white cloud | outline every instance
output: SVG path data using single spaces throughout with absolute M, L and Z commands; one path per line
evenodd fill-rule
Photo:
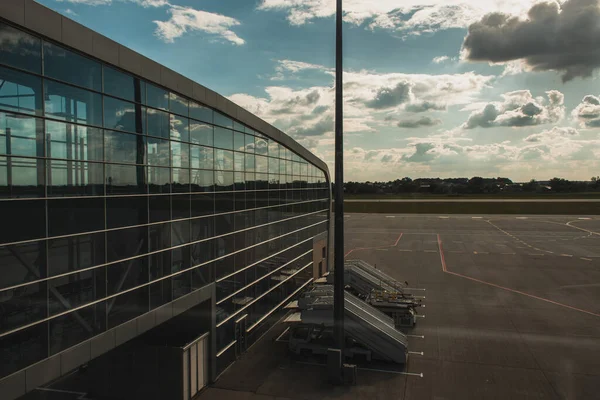
M 387 29 L 416 34 L 451 28 L 465 28 L 492 10 L 519 15 L 524 15 L 531 5 L 540 0 L 407 0 L 400 2 L 396 0 L 346 0 L 343 5 L 345 22 L 359 26 L 363 25 L 371 29 Z M 289 23 L 293 25 L 303 25 L 317 19 L 330 17 L 335 14 L 335 2 L 328 0 L 263 0 L 258 6 L 258 10 L 286 12 Z
M 451 60 L 452 59 L 448 56 L 444 55 L 445 56 L 438 56 L 433 58 L 432 61 L 433 63 L 437 64 L 441 64 Z
M 600 97 L 593 95 L 586 95 L 582 100 L 580 104 L 572 111 L 572 117 L 578 122 L 581 127 L 594 128 L 600 127 Z
M 58 0 L 56 1 L 62 2 L 66 2 L 74 4 L 88 5 L 91 6 L 108 5 L 112 4 L 112 0 Z
M 554 123 L 560 121 L 564 116 L 564 96 L 561 92 L 554 90 L 546 91 L 547 99 L 540 97 L 534 98 L 529 90 L 520 90 L 503 94 L 504 102 L 491 102 L 471 113 L 467 122 L 462 126 L 466 129 L 481 127 L 485 128 L 502 126 L 517 127 Z
M 68 7 L 65 11 L 65 14 L 72 16 L 77 16 L 78 14 L 71 9 L 69 8 Z
M 127 1 L 135 3 L 145 8 L 150 7 L 161 7 L 166 6 L 171 4 L 166 0 L 56 0 L 62 2 L 66 2 L 74 4 L 78 4 L 91 6 L 110 5 L 115 1 L 121 1 L 123 2 Z
M 155 33 L 160 39 L 168 43 L 174 42 L 175 39 L 190 31 L 199 31 L 214 35 L 226 40 L 236 45 L 242 45 L 246 42 L 229 29 L 236 26 L 241 24 L 237 19 L 219 14 L 194 9 L 190 7 L 171 6 L 168 12 L 172 15 L 168 21 L 154 21 L 157 26 Z

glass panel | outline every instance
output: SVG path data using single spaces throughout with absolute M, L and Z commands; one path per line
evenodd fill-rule
M 233 123 L 233 129 L 239 131 L 243 133 L 245 130 L 245 129 L 244 125 L 234 120 Z
M 107 242 L 107 250 L 108 262 L 129 258 L 137 255 L 147 253 L 148 249 L 148 227 L 145 226 L 111 231 L 106 232 Z
M 47 312 L 46 289 L 46 281 L 38 283 L 30 284 L 26 286 L 8 290 L 2 292 L 3 299 L 2 304 L 2 313 L 0 313 L 0 333 L 31 323 L 38 321 L 46 317 Z M 5 360 L 1 363 L 4 364 Z
M 270 141 L 269 142 L 269 147 L 268 152 L 270 157 L 280 157 L 279 150 L 279 144 L 273 140 L 272 140 Z
M 145 83 L 134 77 L 104 65 L 103 67 L 104 79 L 104 93 L 131 101 L 141 103 L 145 92 Z
M 149 196 L 150 222 L 155 222 L 166 221 L 171 219 L 171 195 L 155 195 L 153 196 Z
M 192 120 L 190 122 L 190 130 L 191 142 L 197 144 L 208 146 L 213 146 L 213 125 L 202 124 Z
M 243 172 L 235 172 L 234 175 L 234 181 L 235 189 L 236 191 L 240 190 L 241 191 L 246 189 L 245 182 L 245 176 Z M 236 202 L 242 199 L 244 195 L 244 193 L 239 193 L 239 197 L 238 199 L 238 194 L 236 192 Z M 236 207 L 236 209 L 242 209 L 237 207 Z
M 213 148 L 191 145 L 191 164 L 192 168 L 213 169 L 214 167 L 214 152 Z
M 102 79 L 100 63 L 87 58 L 48 42 L 44 42 L 44 75 L 53 78 L 97 91 L 102 91 L 101 84 Z
M 188 100 L 174 93 L 170 93 L 169 108 L 171 112 L 188 117 Z
M 170 141 L 151 137 L 147 137 L 148 157 L 148 165 L 157 166 L 169 166 L 170 162 L 169 158 L 170 152 L 169 147 Z
M 106 302 L 103 301 L 86 307 L 54 319 L 49 322 L 50 346 L 50 355 L 53 355 L 94 336 L 106 330 Z
M 7 68 L 0 67 L 0 79 L 3 83 L 0 89 L 0 108 L 7 110 L 30 114 L 42 115 L 42 110 L 41 79 L 37 77 L 21 72 L 14 71 Z
M 106 267 L 106 280 L 107 294 L 112 295 L 143 284 L 148 282 L 149 280 L 148 262 L 147 257 L 139 257 L 134 259 L 129 260 L 118 263 L 112 264 Z
M 167 168 L 150 166 L 148 168 L 148 175 L 149 193 L 170 193 L 171 189 L 170 184 L 171 179 L 170 172 L 170 168 Z
M 237 171 L 243 172 L 245 164 L 244 153 L 234 152 L 234 170 Z
M 219 149 L 215 149 L 215 170 L 224 170 L 233 171 L 233 152 Z
M 48 327 L 47 323 L 41 323 L 0 338 L 0 359 L 4 360 L 0 364 L 0 378 L 4 377 L 28 366 L 47 357 L 48 355 Z
M 189 142 L 189 122 L 188 118 L 177 116 L 172 114 L 170 122 L 171 126 L 170 133 L 170 138 L 174 140 Z
M 36 73 L 41 74 L 41 40 L 28 34 L 3 23 L 0 23 L 0 61 L 4 64 Z
M 214 114 L 214 124 L 229 128 L 233 128 L 233 122 L 231 119 L 220 113 L 215 111 Z
M 256 172 L 263 173 L 267 173 L 268 171 L 268 158 L 264 156 L 256 156 Z
M 0 243 L 6 243 L 45 237 L 46 225 L 46 210 L 44 204 L 45 200 L 22 200 L 14 202 L 3 202 L 0 208 L 0 221 L 3 221 L 3 226 L 10 226 L 12 229 L 0 229 Z
M 193 217 L 206 215 L 210 215 L 214 214 L 214 194 L 195 194 L 191 196 L 191 211 Z
M 279 159 L 269 157 L 268 162 L 268 172 L 271 174 L 278 174 L 279 172 Z
M 3 288 L 24 283 L 42 278 L 47 276 L 46 269 L 46 241 L 40 241 L 0 247 L 0 288 Z
M 244 133 L 234 132 L 234 147 L 233 145 L 234 150 L 239 151 L 244 151 L 245 149 L 245 137 Z
M 104 198 L 71 198 L 69 199 L 55 199 L 47 201 L 48 213 L 48 232 L 49 236 L 56 236 L 86 232 L 104 229 Z
M 56 160 L 49 160 L 47 174 L 48 196 L 96 195 L 104 195 L 104 168 L 102 163 L 92 163 L 76 161 Z
M 207 107 L 205 107 L 190 100 L 189 107 L 189 117 L 200 121 L 207 122 L 213 124 L 213 110 Z
M 112 328 L 136 317 L 149 311 L 149 289 L 148 285 L 143 287 L 120 295 L 107 301 L 107 318 L 108 324 L 107 328 Z
M 244 136 L 245 142 L 245 151 L 250 153 L 254 153 L 255 149 L 255 137 L 247 134 Z
M 165 138 L 170 138 L 170 117 L 168 113 L 163 111 L 156 110 L 148 108 L 147 111 L 147 134 L 153 136 Z
M 51 115 L 54 118 L 70 122 L 74 122 L 84 124 L 102 126 L 102 95 L 48 80 L 44 80 L 45 99 L 44 112 Z
M 255 155 L 246 154 L 245 157 L 245 169 L 247 172 L 251 172 L 255 171 Z
M 190 195 L 186 194 L 187 195 L 177 195 L 171 196 L 171 207 L 172 219 L 190 218 Z M 189 183 L 186 188 L 189 192 Z
M 213 191 L 214 187 L 214 176 L 212 170 L 191 170 L 191 182 L 192 186 L 191 191 L 202 191 L 206 192 L 209 191 Z
M 268 144 L 266 140 L 261 138 L 256 138 L 255 149 L 255 153 L 258 154 L 263 155 L 267 155 L 268 153 Z
M 78 160 L 103 161 L 103 131 L 100 129 L 46 120 L 46 129 L 47 157 Z
M 216 147 L 230 150 L 233 149 L 233 130 L 218 127 L 214 127 L 214 147 Z
M 48 281 L 48 286 L 49 290 L 48 301 L 49 315 L 51 316 L 96 300 L 103 299 L 106 295 L 106 280 L 104 267 L 52 279 Z
M 106 130 L 108 131 L 104 131 L 105 155 L 105 161 L 129 163 L 144 164 L 145 156 L 145 137 L 140 135 L 116 132 Z
M 182 221 L 171 222 L 171 246 L 177 246 L 186 243 L 190 241 L 190 220 L 184 220 Z
M 180 193 L 186 193 L 190 191 L 190 170 L 186 168 L 172 168 L 172 191 Z
M 190 145 L 186 143 L 171 141 L 171 146 L 172 166 L 175 167 L 189 168 L 190 164 L 189 156 L 190 154 Z
M 215 171 L 215 190 L 233 190 L 233 172 Z
M 104 127 L 107 128 L 120 130 L 139 133 L 145 133 L 145 108 L 140 105 L 116 99 L 108 96 L 104 96 Z
M 124 165 L 106 164 L 106 190 L 107 194 L 130 194 L 147 193 L 147 179 L 145 169 L 146 167 L 138 165 Z
M 129 196 L 125 197 L 109 197 L 106 199 L 107 229 L 145 224 L 148 222 L 148 198 L 145 196 Z
M 43 122 L 41 119 L 0 112 L 0 154 L 7 154 L 37 157 L 44 157 L 44 145 Z
M 146 105 L 159 109 L 168 110 L 169 100 L 169 95 L 167 91 L 154 85 L 148 84 L 146 86 Z

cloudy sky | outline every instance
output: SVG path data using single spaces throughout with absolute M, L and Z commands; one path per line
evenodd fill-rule
M 345 0 L 344 34 L 345 180 L 391 180 L 403 177 L 439 177 L 507 176 L 517 181 L 553 178 L 586 179 L 600 174 L 600 8 L 598 0 L 376 0 Z M 37 0 L 43 4 L 163 64 L 216 91 L 283 130 L 326 161 L 333 174 L 334 56 L 334 0 Z

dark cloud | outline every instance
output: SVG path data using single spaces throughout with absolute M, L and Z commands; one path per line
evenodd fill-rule
M 314 90 L 303 96 L 298 95 L 284 102 L 280 108 L 272 110 L 272 114 L 276 115 L 293 113 L 296 107 L 301 106 L 309 106 L 317 103 L 320 98 L 320 93 L 316 90 Z
M 590 77 L 593 71 L 600 66 L 600 8 L 598 0 L 568 0 L 560 6 L 555 2 L 538 3 L 530 8 L 527 20 L 521 20 L 516 17 L 501 13 L 491 13 L 471 25 L 465 38 L 463 45 L 467 60 L 499 63 L 522 59 L 533 70 L 542 71 L 553 70 L 561 72 L 563 83 L 577 77 Z
M 600 98 L 596 96 L 592 95 L 586 95 L 582 100 L 580 104 L 573 110 L 572 114 L 575 119 L 579 120 L 582 127 L 595 128 L 600 126 Z
M 330 116 L 326 116 L 326 117 L 312 125 L 307 127 L 299 127 L 293 132 L 294 136 L 300 137 L 313 136 L 319 136 L 324 134 L 333 130 L 333 118 Z
M 418 103 L 413 103 L 406 105 L 405 110 L 409 112 L 419 113 L 420 112 L 425 112 L 430 110 L 435 111 L 442 111 L 446 110 L 446 105 L 427 101 L 425 101 Z
M 386 87 L 379 88 L 374 98 L 366 103 L 367 107 L 378 109 L 383 109 L 393 107 L 408 102 L 411 96 L 411 86 L 409 82 L 400 82 L 394 88 Z
M 403 128 L 414 128 L 434 126 L 440 124 L 442 120 L 432 118 L 427 116 L 422 117 L 417 119 L 412 119 L 400 120 L 397 125 L 398 127 Z
M 482 111 L 476 113 L 472 113 L 465 125 L 465 129 L 471 129 L 477 127 L 489 127 L 493 126 L 493 122 L 497 117 L 500 113 L 499 112 L 494 104 L 487 104 Z

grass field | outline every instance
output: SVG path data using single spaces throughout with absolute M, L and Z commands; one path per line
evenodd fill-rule
M 398 199 L 464 199 L 541 199 L 600 199 L 600 192 L 583 192 L 581 193 L 549 193 L 545 194 L 529 193 L 515 193 L 493 194 L 475 194 L 453 195 L 418 193 L 404 194 L 345 194 L 345 198 L 351 200 L 358 200 L 362 199 L 369 200 Z

